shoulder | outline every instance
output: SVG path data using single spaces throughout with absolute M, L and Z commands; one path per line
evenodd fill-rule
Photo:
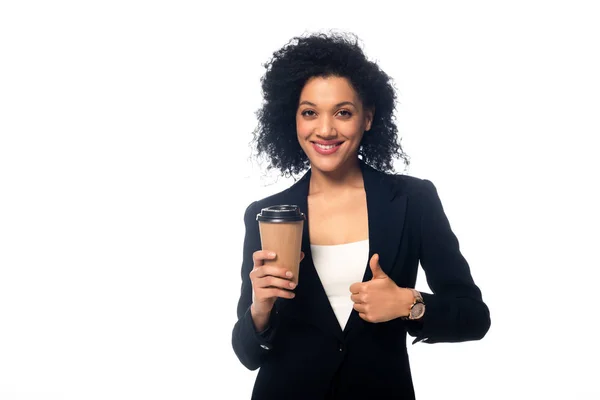
M 244 215 L 245 220 L 254 219 L 258 213 L 260 213 L 261 209 L 276 204 L 282 204 L 286 203 L 286 196 L 292 187 L 289 187 L 279 192 L 263 198 L 252 201 L 246 208 Z
M 255 200 L 248 205 L 245 213 L 246 215 L 251 214 L 255 217 L 261 210 L 263 208 L 278 204 L 294 204 L 300 200 L 299 196 L 301 196 L 307 191 L 310 178 L 310 168 L 307 172 L 306 170 L 303 175 L 287 188 L 263 198 Z
M 409 175 L 389 173 L 383 173 L 394 187 L 396 193 L 412 197 L 417 196 L 429 196 L 437 194 L 435 186 L 430 180 Z

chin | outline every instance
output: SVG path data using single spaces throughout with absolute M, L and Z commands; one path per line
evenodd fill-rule
M 324 160 L 316 158 L 312 160 L 311 161 L 311 166 L 316 168 L 324 172 L 332 172 L 337 170 L 343 166 L 343 162 L 339 159 L 335 160 Z

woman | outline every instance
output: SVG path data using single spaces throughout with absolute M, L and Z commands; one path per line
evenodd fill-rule
M 243 249 L 242 284 L 232 339 L 233 348 L 241 363 L 251 370 L 260 368 L 253 391 L 252 399 L 415 399 L 406 346 L 406 333 L 425 343 L 454 342 L 482 339 L 490 327 L 490 315 L 445 215 L 434 185 L 429 181 L 390 172 L 393 158 L 407 159 L 399 144 L 393 117 L 396 97 L 389 77 L 374 63 L 367 60 L 356 40 L 343 35 L 316 35 L 295 38 L 273 55 L 262 81 L 265 102 L 258 114 L 259 124 L 255 137 L 258 153 L 267 157 L 271 168 L 279 169 L 283 175 L 297 174 L 309 167 L 300 180 L 286 190 L 250 204 L 244 215 L 246 230 Z M 256 216 L 263 208 L 278 204 L 296 204 L 306 214 L 298 286 L 294 287 L 289 272 L 280 267 L 262 265 L 265 259 L 277 258 L 267 249 L 262 250 Z M 433 294 L 417 292 L 414 288 L 420 261 Z

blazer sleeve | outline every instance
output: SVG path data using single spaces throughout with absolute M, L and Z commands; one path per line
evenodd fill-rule
M 253 202 L 247 208 L 244 214 L 245 232 L 243 247 L 243 258 L 241 272 L 242 283 L 240 296 L 237 308 L 237 315 L 238 319 L 233 328 L 232 335 L 232 346 L 235 353 L 243 365 L 252 371 L 260 367 L 264 359 L 273 348 L 272 343 L 276 330 L 277 321 L 275 312 L 271 315 L 268 328 L 261 332 L 257 332 L 251 314 L 250 309 L 253 294 L 252 285 L 249 275 L 253 268 L 253 253 L 261 248 L 259 228 L 255 218 L 258 211 L 254 209 L 257 202 Z
M 467 262 L 459 250 L 459 243 L 449 224 L 436 189 L 432 182 L 423 179 L 424 188 L 421 194 L 421 222 L 420 263 L 426 275 L 426 279 L 433 294 L 422 293 L 426 309 L 424 316 L 420 321 L 408 321 L 408 333 L 415 337 L 413 344 L 420 341 L 427 343 L 448 342 L 458 342 L 481 339 L 485 336 L 491 324 L 489 309 L 483 301 L 481 292 L 474 282 Z

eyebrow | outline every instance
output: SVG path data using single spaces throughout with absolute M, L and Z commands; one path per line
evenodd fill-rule
M 350 105 L 356 108 L 356 107 L 352 102 L 348 101 L 344 101 L 335 105 L 334 108 L 337 108 L 346 105 Z M 305 100 L 305 101 L 300 102 L 299 105 L 308 105 L 313 107 L 317 107 L 316 104 L 313 103 Z

